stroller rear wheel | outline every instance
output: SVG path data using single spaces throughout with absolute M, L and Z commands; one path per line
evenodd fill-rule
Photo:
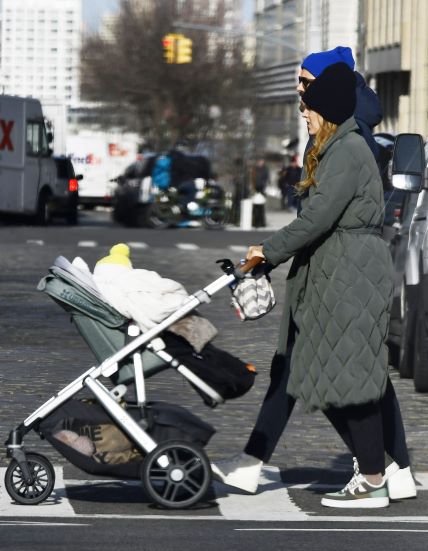
M 195 445 L 180 441 L 169 441 L 161 444 L 146 456 L 143 462 L 141 475 L 144 489 L 155 503 L 165 508 L 178 509 L 190 507 L 200 501 L 206 493 L 210 485 L 211 477 L 211 470 L 209 461 L 205 453 Z M 165 469 L 156 462 L 162 455 L 168 459 L 168 465 Z
M 32 505 L 40 503 L 47 499 L 53 490 L 55 481 L 55 473 L 52 465 L 48 459 L 42 455 L 35 453 L 27 453 L 26 457 L 32 479 L 29 485 L 25 480 L 21 469 L 18 463 L 15 459 L 11 461 L 6 471 L 5 478 L 5 486 L 9 495 L 15 502 L 25 505 Z

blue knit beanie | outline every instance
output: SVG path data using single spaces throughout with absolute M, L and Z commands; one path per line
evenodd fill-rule
M 353 58 L 352 51 L 349 47 L 338 46 L 332 50 L 309 54 L 303 61 L 301 65 L 302 69 L 305 69 L 311 73 L 314 77 L 318 77 L 326 67 L 339 62 L 345 62 L 353 71 L 355 66 L 355 62 Z

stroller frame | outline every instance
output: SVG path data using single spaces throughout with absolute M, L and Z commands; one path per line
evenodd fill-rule
M 209 398 L 212 408 L 225 400 L 208 384 L 164 350 L 165 345 L 159 335 L 174 323 L 205 303 L 209 303 L 215 293 L 239 279 L 261 262 L 261 258 L 254 258 L 236 268 L 229 259 L 221 259 L 221 267 L 225 274 L 203 288 L 190 295 L 186 301 L 179 309 L 153 328 L 140 335 L 140 329 L 134 324 L 128 325 L 128 334 L 136 338 L 98 365 L 93 366 L 49 399 L 24 420 L 21 424 L 10 432 L 6 445 L 8 457 L 12 458 L 12 463 L 20 473 L 22 482 L 29 488 L 33 488 L 41 482 L 36 480 L 38 474 L 28 461 L 31 454 L 32 463 L 37 462 L 37 456 L 45 461 L 41 469 L 54 476 L 54 471 L 47 458 L 38 454 L 25 453 L 23 442 L 25 435 L 33 429 L 37 432 L 39 423 L 82 389 L 87 388 L 107 412 L 117 425 L 140 450 L 147 454 L 143 461 L 142 473 L 144 486 L 153 500 L 164 507 L 175 508 L 187 507 L 199 501 L 209 487 L 211 473 L 209 463 L 203 451 L 192 444 L 176 442 L 169 445 L 159 445 L 144 429 L 118 402 L 122 396 L 118 387 L 110 390 L 97 379 L 101 377 L 110 377 L 119 370 L 119 362 L 132 356 L 137 407 L 143 408 L 146 402 L 145 381 L 141 349 L 148 349 L 200 390 Z M 183 448 L 190 456 L 188 463 L 193 471 L 195 464 L 202 465 L 207 472 L 200 487 L 192 488 L 187 499 L 176 502 L 172 497 L 160 495 L 148 481 L 149 473 L 144 473 L 144 465 L 148 459 L 149 469 L 167 469 L 172 482 L 178 483 L 183 479 L 187 486 L 186 472 L 181 472 L 183 466 L 175 463 L 178 451 Z M 6 488 L 13 499 L 22 504 L 35 504 L 45 500 L 50 494 L 53 488 L 53 480 L 41 493 L 28 499 L 10 492 L 6 472 Z

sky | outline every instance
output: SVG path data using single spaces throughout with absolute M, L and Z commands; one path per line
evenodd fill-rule
M 83 14 L 84 20 L 89 28 L 96 30 L 104 13 L 115 11 L 120 0 L 82 0 Z M 250 20 L 253 9 L 254 0 L 244 0 L 244 16 L 246 20 Z
M 88 27 L 94 30 L 97 29 L 102 17 L 104 13 L 109 12 L 113 12 L 116 8 L 117 10 L 118 0 L 82 0 L 83 18 Z

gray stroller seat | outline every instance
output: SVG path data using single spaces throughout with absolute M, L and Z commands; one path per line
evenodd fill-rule
M 49 270 L 49 274 L 40 280 L 37 289 L 46 293 L 65 310 L 69 313 L 73 322 L 95 356 L 100 363 L 124 347 L 132 338 L 127 335 L 127 327 L 133 321 L 124 317 L 111 306 L 104 301 L 90 273 L 85 272 L 75 267 L 64 256 L 59 256 Z M 167 364 L 160 358 L 149 350 L 145 349 L 141 353 L 145 379 L 159 372 L 168 368 Z M 118 371 L 110 377 L 114 384 L 126 384 L 133 381 L 134 375 L 134 365 L 131 359 L 123 361 Z

